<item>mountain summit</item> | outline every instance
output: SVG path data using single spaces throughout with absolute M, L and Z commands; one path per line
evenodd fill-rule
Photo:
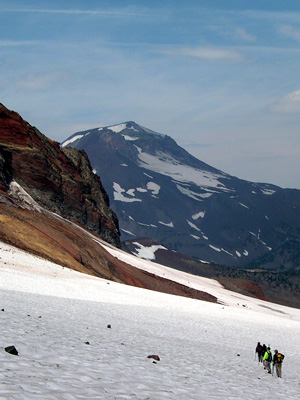
M 121 230 L 121 240 L 136 240 L 140 238 L 152 238 L 172 249 L 201 260 L 233 266 L 244 266 L 250 264 L 259 257 L 268 255 L 290 240 L 300 241 L 300 190 L 284 189 L 271 184 L 251 182 L 239 179 L 210 166 L 194 157 L 178 145 L 171 137 L 155 132 L 131 121 L 111 126 L 92 129 L 74 134 L 62 143 L 62 147 L 70 146 L 81 150 L 85 150 L 95 171 L 99 174 L 111 200 L 111 207 L 117 213 Z

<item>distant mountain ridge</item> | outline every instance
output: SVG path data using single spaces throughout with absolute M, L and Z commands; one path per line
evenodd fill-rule
M 233 266 L 248 266 L 257 259 L 271 253 L 290 240 L 299 243 L 300 235 L 300 190 L 292 189 L 284 189 L 271 184 L 249 182 L 227 174 L 195 158 L 182 148 L 169 136 L 158 133 L 130 121 L 119 124 L 75 133 L 60 145 L 64 148 L 69 146 L 85 150 L 95 171 L 99 174 L 111 200 L 111 206 L 118 216 L 121 232 L 121 240 L 144 238 L 152 238 L 172 249 L 204 261 Z M 274 261 L 272 268 L 283 267 Z

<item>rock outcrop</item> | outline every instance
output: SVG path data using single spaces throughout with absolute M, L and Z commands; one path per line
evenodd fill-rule
M 49 139 L 37 129 L 24 120 L 15 112 L 8 110 L 4 105 L 0 104 L 0 190 L 7 192 L 11 180 L 15 181 L 41 206 L 85 227 L 89 230 L 99 235 L 106 241 L 120 248 L 120 239 L 117 215 L 109 208 L 109 199 L 99 177 L 93 173 L 89 160 L 85 152 L 67 148 L 62 150 L 58 143 Z

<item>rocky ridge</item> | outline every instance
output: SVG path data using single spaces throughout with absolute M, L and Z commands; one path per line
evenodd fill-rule
M 4 191 L 8 190 L 10 182 L 14 180 L 42 207 L 74 222 L 81 224 L 91 231 L 99 235 L 108 242 L 120 248 L 118 221 L 115 213 L 110 209 L 108 196 L 99 177 L 93 173 L 88 157 L 84 151 L 78 151 L 70 148 L 61 149 L 58 143 L 49 139 L 38 130 L 22 119 L 20 115 L 0 104 L 0 189 Z

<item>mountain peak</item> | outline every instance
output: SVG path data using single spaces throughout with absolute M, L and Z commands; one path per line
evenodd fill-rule
M 111 200 L 111 206 L 118 216 L 122 233 L 122 240 L 137 238 L 152 238 L 167 246 L 184 254 L 207 261 L 235 266 L 244 266 L 256 258 L 267 254 L 272 250 L 284 243 L 289 231 L 289 239 L 298 239 L 300 234 L 300 219 L 297 213 L 300 199 L 300 191 L 292 195 L 273 185 L 248 182 L 232 176 L 204 163 L 179 146 L 171 137 L 157 133 L 132 121 L 75 134 L 64 142 L 78 149 L 84 149 L 89 156 L 93 168 L 98 171 Z
M 133 121 L 128 121 L 116 125 L 101 127 L 98 129 L 99 131 L 108 130 L 112 131 L 116 133 L 121 133 L 128 134 L 134 136 L 138 136 L 138 134 L 147 134 L 154 135 L 159 137 L 163 137 L 167 136 L 157 132 L 156 132 L 136 123 Z
M 161 140 L 168 137 L 168 136 L 154 131 L 147 128 L 132 121 L 127 121 L 114 125 L 106 126 L 77 132 L 72 135 L 61 143 L 61 147 L 65 147 L 70 145 L 75 146 L 81 140 L 92 133 L 96 134 L 101 133 L 112 133 L 119 134 L 123 136 L 125 140 L 132 141 L 139 139 L 145 139 L 149 140 L 150 138 L 155 139 Z

